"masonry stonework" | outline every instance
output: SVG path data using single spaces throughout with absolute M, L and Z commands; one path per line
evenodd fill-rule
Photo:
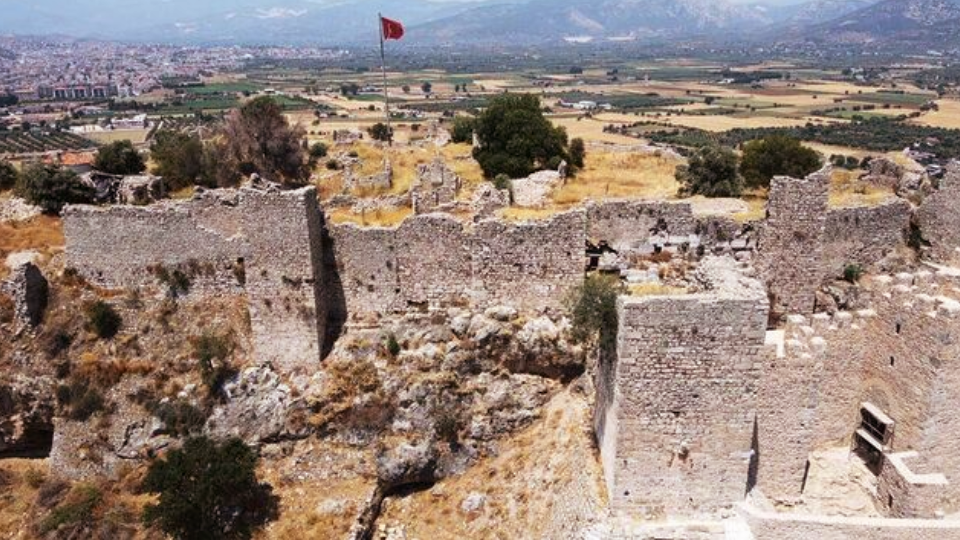
M 767 220 L 758 241 L 758 269 L 769 290 L 774 312 L 797 313 L 812 313 L 814 306 L 814 292 L 820 284 L 824 233 L 826 220 L 829 182 L 829 174 L 822 170 L 803 179 L 776 177 L 772 180 L 767 207 Z
M 708 514 L 729 507 L 742 499 L 747 489 L 759 377 L 763 356 L 768 304 L 761 283 L 741 275 L 731 258 L 713 258 L 704 260 L 700 269 L 705 291 L 682 296 L 621 297 L 618 303 L 619 323 L 616 368 L 606 403 L 608 410 L 596 412 L 605 417 L 600 445 L 604 455 L 604 467 L 613 510 L 655 517 Z

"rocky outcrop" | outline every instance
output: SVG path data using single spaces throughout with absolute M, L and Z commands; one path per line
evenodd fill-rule
M 29 204 L 23 199 L 16 197 L 8 199 L 0 200 L 0 223 L 22 221 L 28 220 L 41 214 L 42 210 L 40 207 Z
M 254 444 L 304 438 L 310 433 L 302 421 L 306 407 L 302 400 L 294 398 L 290 386 L 283 382 L 268 364 L 245 369 L 232 381 L 223 386 L 224 403 L 215 407 L 206 425 L 206 431 L 211 435 L 219 438 L 228 437 L 239 437 L 249 444 Z

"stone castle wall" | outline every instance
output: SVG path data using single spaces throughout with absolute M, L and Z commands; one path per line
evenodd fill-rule
M 910 466 L 923 473 L 944 473 L 948 484 L 934 489 L 912 490 L 921 500 L 904 500 L 911 495 L 902 490 L 895 506 L 915 517 L 931 517 L 938 511 L 953 512 L 960 507 L 960 457 L 950 439 L 960 430 L 960 415 L 954 405 L 960 397 L 960 371 L 955 359 L 960 357 L 960 301 L 954 300 L 957 278 L 922 271 L 873 278 L 863 285 L 871 308 L 852 313 L 818 314 L 810 318 L 790 317 L 785 330 L 784 357 L 764 375 L 761 394 L 759 442 L 760 483 L 767 495 L 781 500 L 799 492 L 798 478 L 802 478 L 806 455 L 814 448 L 851 444 L 852 435 L 859 425 L 859 412 L 862 402 L 871 402 L 894 420 L 894 433 L 889 452 L 918 452 Z M 803 410 L 789 410 L 783 403 L 793 403 L 792 395 L 799 392 L 805 397 Z M 816 407 L 811 419 L 808 403 L 815 399 Z M 765 418 L 763 411 L 774 411 Z
M 741 504 L 738 511 L 746 521 L 753 535 L 756 540 L 903 540 L 960 540 L 960 522 L 949 520 L 893 519 L 873 518 L 831 517 L 812 515 L 787 514 L 761 511 L 747 504 Z
M 686 236 L 694 234 L 696 222 L 690 203 L 681 203 L 628 200 L 613 200 L 598 203 L 592 202 L 587 207 L 587 237 L 593 242 L 606 241 L 613 247 L 622 246 L 637 246 L 646 244 L 651 236 L 661 232 L 676 236 Z
M 679 296 L 621 297 L 618 303 L 619 329 L 613 395 L 606 410 L 597 410 L 597 414 L 607 416 L 600 441 L 609 488 L 612 510 L 654 517 L 709 513 L 733 506 L 747 491 L 758 383 L 763 355 L 768 303 L 760 282 L 740 276 L 731 259 L 706 259 L 700 269 L 709 286 L 704 292 Z M 613 436 L 615 455 L 610 456 L 608 440 Z M 615 411 L 615 422 L 610 421 L 609 411 Z
M 254 343 L 258 358 L 275 363 L 280 370 L 289 371 L 315 366 L 319 363 L 325 304 L 320 300 L 322 219 L 313 187 L 294 191 L 224 190 L 206 193 L 195 200 L 142 207 L 118 206 L 103 208 L 72 206 L 65 211 L 66 264 L 92 283 L 109 288 L 135 288 L 145 286 L 160 286 L 155 268 L 159 265 L 169 270 L 180 269 L 191 278 L 190 293 L 226 292 L 246 295 L 249 301 Z
M 156 274 L 150 269 L 158 264 L 169 268 L 211 264 L 214 272 L 198 272 L 197 286 L 237 288 L 238 284 L 233 271 L 238 259 L 243 258 L 248 247 L 239 233 L 242 219 L 238 191 L 227 191 L 219 194 L 210 194 L 188 204 L 166 203 L 144 207 L 114 206 L 104 208 L 85 206 L 68 206 L 63 213 L 67 266 L 77 269 L 86 279 L 98 285 L 110 288 L 134 287 L 156 283 Z
M 575 211 L 562 214 L 543 222 L 509 224 L 496 220 L 483 221 L 470 227 L 446 214 L 429 214 L 411 217 L 395 228 L 361 228 L 351 224 L 330 224 L 329 230 L 347 312 L 351 316 L 398 311 L 412 307 L 435 307 L 473 303 L 479 305 L 507 304 L 521 309 L 538 310 L 558 307 L 567 291 L 581 282 L 583 274 L 584 212 Z

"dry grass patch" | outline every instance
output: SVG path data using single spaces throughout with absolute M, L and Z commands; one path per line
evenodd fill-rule
M 831 183 L 829 197 L 829 206 L 834 207 L 865 206 L 875 206 L 890 199 L 895 196 L 890 189 L 872 184 L 861 180 L 863 172 L 858 170 L 852 171 L 841 169 L 834 169 L 831 176 Z
M 937 100 L 939 110 L 926 113 L 921 117 L 912 122 L 928 126 L 955 129 L 960 129 L 960 100 L 950 99 Z
M 675 197 L 680 186 L 675 177 L 675 170 L 680 161 L 669 157 L 637 153 L 615 153 L 588 151 L 585 168 L 558 190 L 554 197 L 554 203 L 561 205 L 571 205 L 578 204 L 588 199 L 599 200 L 610 198 L 633 198 L 666 199 Z
M 628 291 L 631 296 L 670 296 L 683 295 L 688 293 L 687 289 L 680 287 L 674 287 L 665 285 L 658 283 L 644 283 L 642 284 L 634 284 L 628 286 Z
M 379 209 L 369 212 L 355 213 L 347 208 L 340 208 L 332 210 L 328 213 L 328 217 L 334 224 L 351 223 L 362 226 L 372 226 L 391 227 L 399 224 L 407 218 L 413 215 L 413 208 L 405 207 L 393 209 Z
M 61 221 L 58 217 L 44 216 L 38 216 L 27 221 L 6 223 L 0 223 L 0 278 L 5 277 L 9 270 L 4 263 L 8 254 L 28 250 L 35 250 L 41 253 L 42 257 L 47 260 L 55 254 L 63 249 L 64 241 Z

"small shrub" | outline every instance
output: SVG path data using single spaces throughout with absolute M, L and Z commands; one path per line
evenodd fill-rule
M 34 489 L 38 489 L 46 482 L 46 475 L 41 471 L 34 468 L 29 468 L 24 474 L 24 480 L 28 486 Z
M 122 318 L 112 306 L 101 300 L 99 300 L 87 306 L 86 313 L 88 324 L 88 329 L 92 330 L 100 339 L 112 339 L 119 331 L 122 325 Z
M 194 434 L 200 431 L 206 422 L 207 416 L 202 410 L 183 400 L 172 402 L 155 404 L 149 407 L 153 415 L 162 421 L 171 435 L 178 437 L 183 437 Z
M 57 330 L 48 335 L 45 341 L 44 347 L 46 354 L 49 359 L 53 359 L 57 358 L 71 346 L 73 342 L 73 336 L 63 330 Z
M 512 182 L 509 176 L 505 174 L 500 174 L 493 178 L 493 183 L 496 189 L 501 190 L 510 190 Z
M 277 516 L 277 497 L 273 495 L 270 485 L 259 483 L 256 475 L 257 455 L 239 439 L 232 439 L 219 443 L 205 437 L 189 438 L 180 449 L 171 450 L 165 458 L 152 462 L 142 486 L 143 491 L 158 495 L 157 503 L 146 505 L 143 516 L 144 522 L 177 539 L 190 540 L 236 538 L 250 538 L 254 530 Z
M 326 169 L 334 171 L 338 170 L 341 168 L 340 164 L 337 160 L 333 159 L 331 159 L 327 161 L 325 165 Z
M 390 334 L 387 339 L 387 350 L 391 357 L 397 357 L 401 351 L 401 347 L 394 334 Z
M 86 421 L 94 414 L 104 409 L 105 401 L 101 393 L 84 379 L 75 379 L 66 384 L 58 386 L 56 393 L 58 403 L 65 408 L 65 415 L 73 421 Z
M 844 280 L 845 280 L 851 283 L 857 283 L 862 276 L 864 272 L 863 268 L 858 264 L 848 264 L 844 269 Z
M 203 383 L 212 394 L 219 394 L 223 384 L 233 373 L 226 361 L 233 352 L 234 346 L 232 336 L 228 334 L 220 335 L 209 333 L 205 333 L 192 341 L 194 355 L 197 359 L 199 364 Z
M 103 495 L 100 489 L 94 486 L 85 484 L 74 487 L 67 496 L 66 500 L 55 508 L 41 523 L 39 528 L 42 535 L 66 527 L 80 527 L 89 526 L 94 516 L 94 511 L 103 500 Z
M 310 146 L 309 153 L 310 158 L 317 160 L 326 157 L 328 153 L 328 149 L 327 145 L 321 142 L 317 142 Z
M 161 265 L 157 265 L 151 269 L 155 276 L 160 283 L 167 286 L 168 290 L 167 293 L 170 298 L 175 299 L 187 294 L 192 284 L 189 276 L 179 268 L 174 268 L 172 271 Z

